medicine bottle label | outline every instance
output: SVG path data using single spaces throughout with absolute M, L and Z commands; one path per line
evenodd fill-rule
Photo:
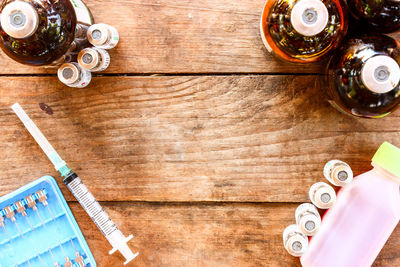
M 82 24 L 92 25 L 93 23 L 92 15 L 86 5 L 80 0 L 70 0 L 73 7 L 74 7 L 77 18 L 78 23 L 84 23 Z

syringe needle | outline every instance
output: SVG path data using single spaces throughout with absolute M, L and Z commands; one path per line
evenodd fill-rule
M 16 211 L 24 217 L 25 217 L 32 231 L 35 231 L 29 219 L 28 218 L 26 211 L 25 205 L 21 199 L 20 201 L 19 201 L 14 204 L 16 208 Z
M 3 228 L 9 240 L 10 244 L 12 244 L 12 240 L 11 237 L 5 227 L 4 225 Z
M 38 258 L 40 261 L 43 267 L 45 267 L 45 265 L 42 259 L 34 247 L 33 248 L 33 249 L 38 257 Z M 26 239 L 21 230 L 16 221 L 14 221 L 15 224 L 21 236 L 26 240 Z
M 4 230 L 4 231 L 6 234 L 10 243 L 9 245 L 11 248 L 12 241 L 11 237 L 5 227 L 4 220 L 4 218 L 1 214 L 0 216 L 0 224 Z M 15 266 L 18 266 L 17 262 L 16 264 L 15 262 Z M 30 265 L 29 259 L 28 261 L 29 265 Z
M 14 222 L 15 224 L 18 230 L 18 231 L 23 238 L 25 238 L 22 231 L 21 230 L 19 226 L 15 220 Z
M 84 259 L 80 254 L 76 247 L 75 246 L 75 245 L 72 239 L 70 239 L 70 241 L 75 251 L 76 258 L 75 259 L 75 263 L 78 264 L 79 267 L 83 267 L 87 265 L 84 263 Z
M 4 223 L 4 218 L 1 214 L 0 217 L 0 224 L 3 228 L 7 236 L 9 241 L 10 241 L 10 247 L 12 243 L 13 243 L 10 234 L 8 232 Z M 8 214 L 8 218 L 12 221 L 16 219 L 15 218 L 13 212 L 9 209 L 8 209 L 4 211 L 6 211 L 6 217 Z M 18 226 L 17 222 L 15 220 L 14 222 L 22 236 L 22 233 Z M 32 266 L 31 263 L 28 258 L 25 258 L 25 261 L 28 262 L 29 266 Z M 17 262 L 16 264 L 15 262 L 15 266 L 18 266 Z M 8 208 L 11 206 L 7 207 Z M 17 207 L 18 209 L 18 206 Z
M 50 249 L 48 250 L 51 255 L 52 258 L 54 262 L 54 266 L 57 267 L 59 267 L 59 265 L 53 254 L 51 250 Z
M 72 245 L 72 247 L 73 247 L 75 252 L 77 252 L 76 246 L 75 245 L 72 239 L 70 239 L 70 241 Z
M 45 228 L 45 224 L 38 210 L 37 209 L 35 210 L 38 217 L 41 222 L 43 228 Z
M 50 214 L 53 221 L 57 220 L 56 219 L 54 214 L 51 210 L 47 201 L 47 196 L 44 192 L 43 190 L 40 190 L 36 192 L 36 194 L 38 197 L 38 201 L 44 205 L 42 206 L 46 206 Z M 69 262 L 70 262 L 68 257 L 60 241 L 58 240 L 57 240 L 66 260 L 67 264 L 66 264 L 63 266 L 66 267 L 65 265 L 70 264 Z
M 110 218 L 108 215 L 83 183 L 76 173 L 72 172 L 68 167 L 35 124 L 24 111 L 20 105 L 17 103 L 11 107 L 20 119 L 55 167 L 57 171 L 59 171 L 64 179 L 64 182 L 81 205 L 98 227 L 112 246 L 114 248 L 109 252 L 111 254 L 118 250 L 127 260 L 123 263 L 126 264 L 135 258 L 139 253 L 133 253 L 127 244 L 130 239 L 132 239 L 132 235 L 125 237 Z

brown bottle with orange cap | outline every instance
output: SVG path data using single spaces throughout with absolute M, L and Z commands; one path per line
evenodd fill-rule
M 314 62 L 322 59 L 331 51 L 338 46 L 345 35 L 348 27 L 347 14 L 343 4 L 340 0 L 268 0 L 263 11 L 261 22 L 261 37 L 268 51 L 287 61 L 301 63 Z

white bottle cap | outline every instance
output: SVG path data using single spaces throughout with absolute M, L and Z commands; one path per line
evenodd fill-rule
M 99 64 L 101 59 L 99 54 L 96 49 L 90 48 L 86 48 L 82 50 L 81 50 L 79 54 L 78 55 L 78 62 L 80 65 L 82 67 L 89 70 L 95 69 Z
M 62 83 L 69 85 L 72 84 L 77 83 L 80 78 L 80 71 L 77 65 L 72 63 L 64 63 L 58 70 L 58 77 Z
M 284 230 L 283 235 L 283 241 L 285 249 L 287 250 L 289 254 L 293 256 L 298 257 L 302 256 L 304 254 L 308 247 L 308 240 L 307 236 L 302 233 L 301 232 L 297 225 L 293 224 L 295 225 L 290 225 Z
M 5 6 L 1 14 L 0 20 L 1 26 L 6 33 L 11 37 L 20 39 L 29 37 L 34 34 L 38 27 L 39 23 L 39 17 L 37 12 L 35 8 L 30 3 L 22 1 L 16 1 L 10 3 Z
M 90 26 L 87 32 L 87 36 L 89 43 L 96 47 L 104 49 L 111 49 L 115 47 L 119 42 L 119 34 L 116 28 L 110 25 L 102 23 L 98 23 L 100 24 L 94 24 Z
M 92 48 L 86 48 L 80 51 L 78 55 L 78 62 L 81 67 L 92 72 L 103 71 L 109 67 L 110 63 L 110 56 L 108 52 L 106 50 L 94 47 L 90 47 Z
M 349 183 L 353 180 L 353 174 L 352 170 L 348 164 L 342 161 L 338 160 L 332 160 L 327 163 L 326 164 L 324 168 L 324 175 L 326 179 L 334 185 L 337 186 L 343 186 Z
M 388 92 L 392 90 L 399 84 L 400 78 L 400 68 L 398 63 L 392 58 L 388 56 L 378 55 L 380 56 L 375 56 L 367 60 L 362 68 L 361 73 L 361 78 L 364 85 L 371 91 L 378 94 L 383 94 Z
M 322 1 L 318 0 L 299 0 L 292 9 L 290 18 L 293 28 L 300 34 L 306 36 L 313 36 L 319 34 L 327 26 L 329 17 L 328 11 L 326 7 Z
M 78 63 L 74 62 L 70 63 L 64 63 L 58 70 L 58 77 L 61 82 L 69 86 L 70 87 L 83 88 L 89 85 L 91 81 L 92 77 L 91 72 L 88 70 L 82 68 Z
M 295 213 L 296 222 L 299 228 L 304 234 L 308 236 L 312 236 L 317 233 L 320 227 L 321 223 L 321 218 L 317 209 L 315 206 L 309 203 L 304 203 L 300 205 L 299 205 Z
M 336 193 L 333 188 L 329 185 L 323 182 L 319 182 L 311 186 L 309 193 L 309 195 L 310 199 L 315 206 L 321 209 L 328 209 L 333 206 L 333 205 L 336 201 Z
M 318 216 L 311 214 L 307 214 L 309 215 L 305 215 L 299 220 L 298 225 L 301 231 L 308 236 L 312 236 L 317 233 L 320 227 L 321 221 L 321 219 L 317 217 Z
M 108 25 L 101 23 L 97 24 L 95 24 L 90 27 L 89 28 L 87 32 L 87 37 L 90 43 L 95 46 L 99 46 L 103 45 L 107 42 L 110 37 L 110 33 L 108 27 L 107 28 Z

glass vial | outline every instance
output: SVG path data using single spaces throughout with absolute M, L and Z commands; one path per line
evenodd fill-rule
M 70 87 L 83 88 L 90 84 L 91 78 L 91 72 L 80 67 L 78 63 L 64 63 L 58 70 L 58 77 L 60 81 Z
M 324 167 L 324 177 L 331 183 L 336 186 L 343 186 L 349 183 L 353 180 L 353 174 L 352 170 L 348 164 L 342 161 L 338 160 L 332 160 L 328 162 L 327 162 L 325 166 Z
M 81 67 L 92 72 L 98 72 L 106 70 L 110 64 L 110 56 L 108 52 L 106 50 L 94 47 L 90 48 L 86 48 L 82 50 L 81 51 L 78 55 L 78 62 Z
M 319 213 L 316 207 L 313 205 L 309 203 L 304 203 L 300 205 L 299 205 L 295 213 L 296 223 L 301 231 L 306 235 L 308 236 L 312 236 L 317 233 L 321 224 L 321 218 Z
M 370 118 L 378 118 L 383 117 L 391 113 L 397 106 L 400 101 L 400 88 L 399 84 L 400 78 L 400 50 L 399 43 L 390 37 L 383 35 L 370 35 L 358 37 L 350 38 L 342 45 L 332 57 L 328 65 L 328 69 L 321 85 L 322 86 L 327 86 L 327 92 L 330 103 L 339 110 L 356 116 Z
M 111 49 L 115 47 L 118 43 L 119 41 L 119 34 L 117 30 L 113 27 L 109 25 L 101 23 L 99 24 L 95 24 L 91 26 L 88 30 L 87 35 L 87 37 L 89 41 L 93 46 L 104 49 Z
M 283 235 L 283 240 L 284 246 L 288 253 L 293 256 L 298 257 L 302 256 L 305 252 L 307 250 L 308 244 L 308 240 L 307 236 L 300 231 L 299 227 L 295 224 L 291 225 L 290 225 L 284 230 Z
M 334 189 L 328 184 L 323 182 L 318 182 L 311 186 L 309 193 L 309 196 L 312 203 L 317 207 L 321 209 L 328 209 L 333 206 L 333 205 L 336 201 L 336 193 Z
M 340 0 L 268 0 L 263 11 L 261 22 L 261 37 L 268 51 L 287 61 L 302 63 L 318 61 L 323 58 L 330 51 L 336 48 L 346 34 L 348 25 L 347 14 Z

